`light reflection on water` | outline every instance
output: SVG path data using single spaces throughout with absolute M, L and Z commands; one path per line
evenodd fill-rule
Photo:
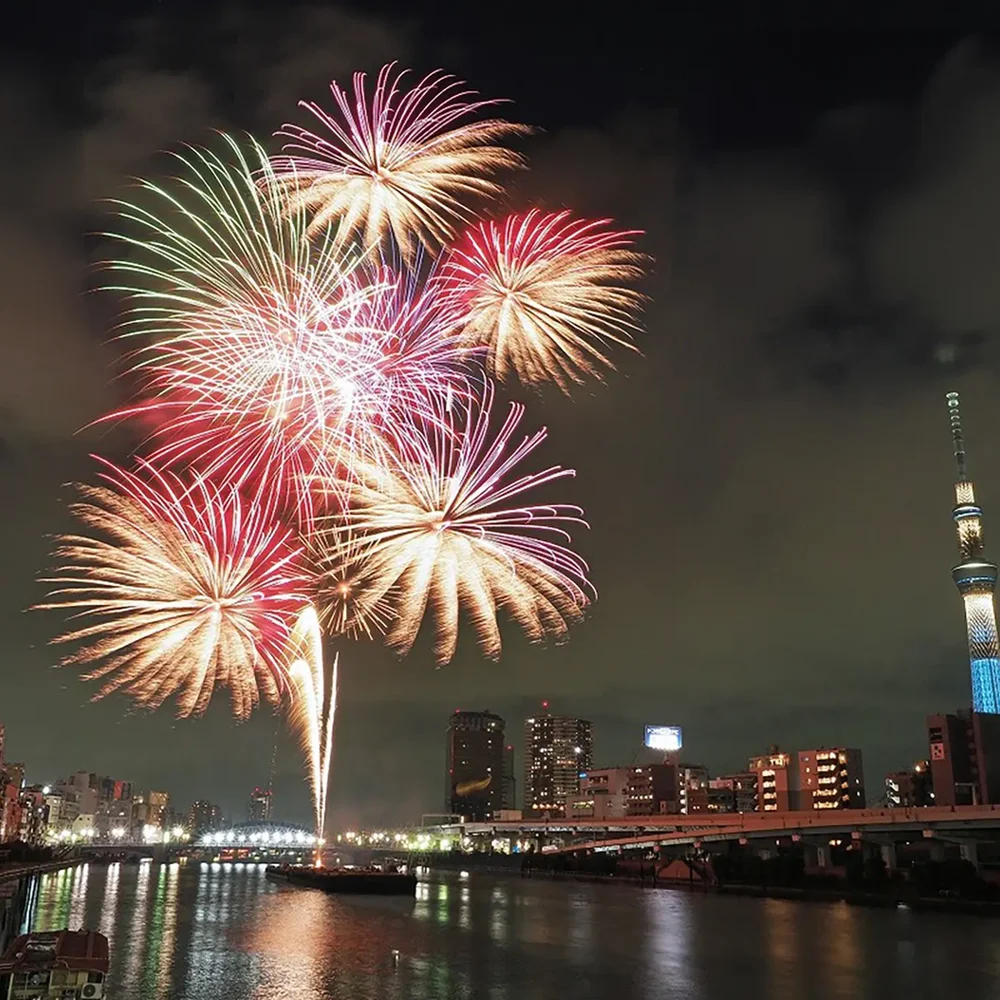
M 432 876 L 418 886 L 417 899 L 344 898 L 269 882 L 259 865 L 90 865 L 41 878 L 34 927 L 88 926 L 108 934 L 112 948 L 111 996 L 116 1000 L 547 1000 L 662 1000 L 728 1000 L 735 995 L 744 1000 L 884 1000 L 952 995 L 955 982 L 961 981 L 963 1000 L 1000 996 L 1000 952 L 995 944 L 998 925 L 993 921 L 821 904 L 734 898 L 617 886 L 479 876 Z

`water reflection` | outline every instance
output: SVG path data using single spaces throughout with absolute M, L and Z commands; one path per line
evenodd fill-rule
M 963 1000 L 1000 996 L 1000 972 L 994 926 L 986 921 L 853 908 L 840 904 L 811 904 L 518 878 L 432 876 L 420 883 L 416 899 L 344 898 L 267 881 L 263 868 L 255 865 L 125 865 L 62 871 L 39 879 L 35 927 L 64 927 L 70 920 L 101 929 L 112 940 L 111 996 L 147 1000 L 481 1000 L 547 1000 L 563 996 L 578 1000 L 688 1000 L 800 1000 L 866 1000 L 953 995 L 953 984 L 961 978 Z

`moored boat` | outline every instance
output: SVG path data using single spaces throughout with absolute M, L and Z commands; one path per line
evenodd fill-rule
M 109 965 L 109 948 L 107 938 L 98 932 L 83 930 L 65 930 L 38 932 L 21 935 L 12 941 L 0 959 L 0 1000 L 48 1000 L 53 997 L 62 1000 L 99 1000 L 107 996 L 105 988 Z
M 417 879 L 414 875 L 397 871 L 368 868 L 332 868 L 288 865 L 268 866 L 266 873 L 269 878 L 300 886 L 319 888 L 331 892 L 350 894 L 415 895 Z

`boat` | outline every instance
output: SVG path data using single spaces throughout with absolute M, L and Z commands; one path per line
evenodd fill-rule
M 105 984 L 109 967 L 109 941 L 103 934 L 94 931 L 62 929 L 57 931 L 35 932 L 21 935 L 12 941 L 0 959 L 0 1000 L 48 1000 L 53 997 L 62 1000 L 98 1000 L 105 997 Z
M 329 892 L 349 894 L 399 895 L 415 896 L 417 879 L 414 875 L 397 871 L 352 867 L 330 868 L 283 864 L 267 867 L 266 874 L 269 878 L 295 885 L 322 889 Z

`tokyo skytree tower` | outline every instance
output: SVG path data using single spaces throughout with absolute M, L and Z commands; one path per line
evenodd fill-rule
M 969 478 L 961 422 L 958 393 L 952 392 L 946 395 L 957 469 L 955 488 L 956 502 L 953 515 L 956 524 L 961 562 L 952 569 L 952 576 L 964 601 L 970 658 L 973 711 L 983 713 L 1000 714 L 1000 647 L 998 639 L 994 594 L 998 573 L 998 567 L 985 559 L 983 551 L 982 510 L 976 503 L 973 484 Z

